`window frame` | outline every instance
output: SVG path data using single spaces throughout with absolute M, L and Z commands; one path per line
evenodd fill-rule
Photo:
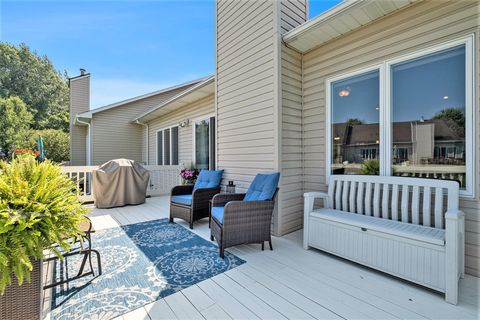
M 216 119 L 215 114 L 209 114 L 193 119 L 192 120 L 192 162 L 195 167 L 196 165 L 196 122 L 198 121 L 202 121 L 207 120 L 209 124 L 209 158 L 210 158 L 211 154 L 211 148 L 213 148 L 212 142 L 212 138 L 210 132 L 211 128 L 210 127 L 211 123 L 210 120 L 211 118 L 215 118 L 215 126 L 217 125 L 216 123 Z M 209 159 L 209 163 L 208 165 L 210 171 L 211 167 L 212 159 L 210 159 Z M 214 159 L 213 159 L 214 162 L 216 160 Z
M 180 165 L 180 161 L 178 165 L 172 165 L 173 154 L 172 153 L 173 148 L 172 147 L 172 128 L 178 127 L 178 133 L 179 131 L 177 142 L 180 146 L 179 140 L 180 134 L 180 127 L 177 125 L 173 125 L 171 126 L 163 127 L 155 131 L 155 153 L 156 165 L 163 166 L 175 166 Z M 169 130 L 170 140 L 169 153 L 170 151 L 170 159 L 169 164 L 165 164 L 165 141 L 164 137 L 165 133 L 165 130 Z M 158 153 L 158 132 L 159 132 L 162 131 L 162 145 L 163 149 L 162 156 L 162 164 L 159 164 Z M 179 151 L 179 145 L 177 150 Z
M 466 172 L 466 188 L 460 191 L 460 196 L 466 198 L 474 198 L 476 193 L 475 186 L 477 178 L 475 174 L 475 170 L 476 148 L 475 150 L 476 116 L 474 109 L 475 93 L 477 84 L 474 76 L 476 72 L 474 33 L 466 36 L 437 45 L 432 46 L 390 59 L 385 59 L 380 63 L 346 73 L 326 79 L 326 109 L 325 113 L 326 119 L 325 134 L 326 140 L 326 182 L 327 186 L 331 173 L 331 167 L 332 144 L 331 140 L 332 114 L 332 99 L 331 95 L 332 83 L 369 72 L 379 70 L 379 99 L 380 103 L 379 122 L 379 133 L 380 141 L 379 148 L 380 176 L 390 176 L 392 172 L 391 166 L 392 162 L 392 112 L 393 105 L 391 101 L 392 95 L 391 89 L 392 79 L 392 67 L 397 64 L 446 50 L 463 45 L 465 46 L 465 148 L 466 156 L 465 160 Z

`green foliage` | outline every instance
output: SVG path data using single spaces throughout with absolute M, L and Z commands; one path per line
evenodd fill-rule
M 347 124 L 350 125 L 359 125 L 363 124 L 363 121 L 357 118 L 351 118 L 347 120 Z
M 72 240 L 67 240 L 79 235 L 78 224 L 83 220 L 87 210 L 81 203 L 76 195 L 75 183 L 61 172 L 60 166 L 53 164 L 48 160 L 41 163 L 37 162 L 32 154 L 23 154 L 14 158 L 10 163 L 0 160 L 0 293 L 3 294 L 5 288 L 11 284 L 13 273 L 21 286 L 24 280 L 29 281 L 32 268 L 32 259 L 41 259 L 44 251 L 56 243 L 65 250 L 69 250 Z
M 437 113 L 433 118 L 434 119 L 452 120 L 454 122 L 461 128 L 465 128 L 465 116 L 463 110 L 464 109 L 456 108 L 446 108 Z
M 39 135 L 43 138 L 44 146 L 45 151 L 47 159 L 52 161 L 58 163 L 69 160 L 69 134 L 63 131 L 54 129 L 47 129 L 45 130 L 39 130 L 32 132 L 31 137 L 31 141 L 30 145 L 36 149 L 38 138 Z
M 68 112 L 69 91 L 66 77 L 56 70 L 49 59 L 45 56 L 41 57 L 35 52 L 31 51 L 27 45 L 23 44 L 17 46 L 2 42 L 0 42 L 0 97 L 6 98 L 13 96 L 18 96 L 26 103 L 30 110 L 34 115 L 34 121 L 32 124 L 34 129 L 60 129 L 67 132 L 69 127 Z
M 30 142 L 30 126 L 33 120 L 33 115 L 29 112 L 25 103 L 19 97 L 12 97 L 4 99 L 0 98 L 0 149 L 4 149 L 8 150 L 12 148 L 12 144 L 15 144 L 15 148 L 24 148 L 31 147 Z
M 368 175 L 379 175 L 380 168 L 379 161 L 375 159 L 371 159 L 373 160 L 367 160 L 362 163 L 362 167 L 360 171 L 361 174 Z

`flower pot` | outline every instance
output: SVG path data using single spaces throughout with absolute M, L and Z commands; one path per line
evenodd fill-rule
M 31 279 L 30 283 L 24 282 L 20 287 L 17 283 L 16 276 L 12 276 L 12 285 L 6 288 L 4 295 L 0 297 L 0 319 L 17 320 L 23 320 L 27 319 L 32 320 L 41 319 L 41 314 L 42 283 L 42 275 L 41 268 L 42 264 L 40 260 L 36 260 L 32 261 L 33 267 L 31 274 Z

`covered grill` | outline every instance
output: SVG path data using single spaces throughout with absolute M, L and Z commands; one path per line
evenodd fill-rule
M 93 171 L 93 187 L 95 199 L 95 204 L 97 208 L 109 208 L 127 205 L 134 205 L 141 204 L 145 202 L 147 188 L 150 176 L 148 170 L 144 168 L 141 164 L 132 160 L 124 159 L 116 159 L 101 165 L 98 169 Z

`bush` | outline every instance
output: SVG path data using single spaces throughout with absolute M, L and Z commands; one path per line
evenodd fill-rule
M 30 138 L 31 134 L 30 127 L 32 123 L 33 115 L 29 112 L 26 104 L 18 97 L 11 97 L 4 99 L 0 97 L 0 149 L 11 150 L 13 144 L 17 148 L 26 148 L 30 147 Z
M 63 250 L 70 250 L 71 240 L 66 240 L 81 235 L 78 226 L 88 212 L 76 196 L 76 187 L 74 182 L 61 172 L 60 166 L 54 164 L 48 160 L 41 163 L 37 162 L 33 154 L 23 154 L 14 157 L 10 163 L 0 160 L 0 293 L 3 294 L 5 288 L 11 284 L 11 276 L 15 275 L 20 286 L 25 279 L 29 281 L 32 268 L 31 259 L 39 259 L 43 257 L 43 251 L 52 247 L 53 244 L 59 244 Z
M 31 137 L 31 145 L 36 147 L 38 139 L 40 135 L 43 139 L 46 158 L 54 162 L 59 163 L 69 160 L 69 134 L 61 130 L 51 129 L 42 130 L 34 131 Z
M 363 162 L 362 167 L 360 171 L 361 174 L 368 175 L 379 175 L 380 168 L 379 161 L 374 159 L 372 160 L 367 160 Z

